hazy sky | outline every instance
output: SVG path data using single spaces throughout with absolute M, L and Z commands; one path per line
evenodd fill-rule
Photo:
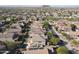
M 0 0 L 0 5 L 79 5 L 79 0 Z
M 0 7 L 40 7 L 44 5 L 42 5 L 0 5 Z M 74 8 L 75 7 L 79 7 L 79 5 L 49 5 L 47 6 L 54 7 L 61 7 L 59 8 L 64 7 L 62 8 L 66 7 L 69 7 Z

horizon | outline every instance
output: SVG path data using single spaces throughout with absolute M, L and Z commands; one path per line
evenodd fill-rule
M 0 7 L 44 7 L 42 6 L 47 7 L 56 7 L 63 8 L 67 7 L 70 8 L 79 7 L 79 5 L 0 5 Z

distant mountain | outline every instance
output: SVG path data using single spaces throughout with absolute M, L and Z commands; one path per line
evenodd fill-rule
M 50 5 L 44 5 L 41 7 L 50 7 Z

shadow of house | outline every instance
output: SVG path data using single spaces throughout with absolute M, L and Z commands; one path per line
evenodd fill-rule
M 67 43 L 61 40 L 60 41 L 57 45 L 62 46 L 63 46 Z

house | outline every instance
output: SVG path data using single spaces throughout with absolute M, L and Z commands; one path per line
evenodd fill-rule
M 16 24 L 12 24 L 11 27 L 10 32 L 21 32 L 21 28 L 17 22 Z
M 32 35 L 30 39 L 29 40 L 31 41 L 30 48 L 43 48 L 44 45 L 45 47 L 45 41 L 46 43 L 45 38 L 44 40 L 41 36 L 40 38 L 40 35 L 36 34 L 30 34 Z
M 55 26 L 56 27 L 57 27 L 59 32 L 64 31 L 70 31 L 71 29 L 69 22 L 69 21 L 61 19 L 62 20 L 60 20 L 53 22 Z
M 74 31 L 76 32 L 71 31 L 70 32 L 66 32 L 71 38 L 75 39 L 79 38 L 79 31 Z
M 45 44 L 46 40 L 45 41 L 46 37 L 44 35 L 41 24 L 39 22 L 35 21 L 31 26 L 31 31 L 29 32 L 30 36 L 29 34 L 30 38 L 29 37 L 28 41 L 32 41 L 30 45 L 30 48 L 44 48 L 42 47 L 46 45 Z M 37 25 L 38 25 L 38 26 L 37 27 Z

